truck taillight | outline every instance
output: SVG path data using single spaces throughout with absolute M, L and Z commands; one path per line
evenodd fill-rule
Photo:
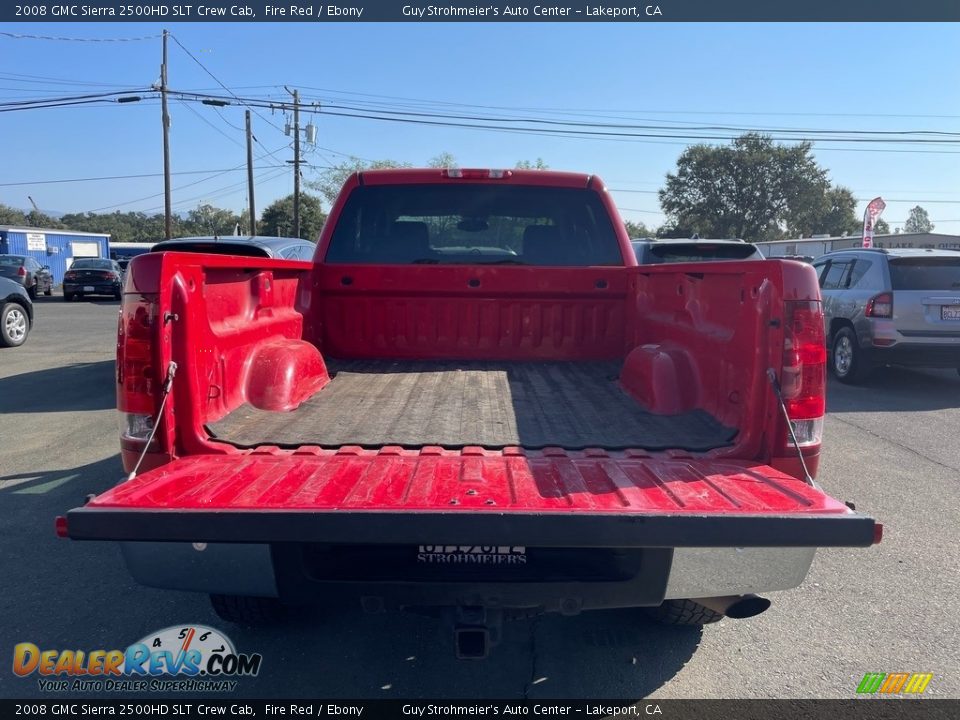
M 155 344 L 157 306 L 156 297 L 131 293 L 124 295 L 118 325 L 117 365 L 118 399 L 118 409 L 121 413 L 121 431 L 123 438 L 145 440 L 151 428 L 161 388 L 161 382 L 157 376 L 153 355 Z
M 869 317 L 889 319 L 893 317 L 893 296 L 888 291 L 875 296 L 868 301 L 865 311 L 865 316 Z
M 506 179 L 512 177 L 512 171 L 508 170 L 486 169 L 475 169 L 447 168 L 442 171 L 442 177 L 458 179 Z
M 802 447 L 819 445 L 822 437 L 823 417 L 825 413 L 826 357 L 823 317 L 820 301 L 787 301 L 785 305 L 783 361 L 781 380 L 784 402 L 798 445 Z M 792 444 L 788 434 L 787 442 Z

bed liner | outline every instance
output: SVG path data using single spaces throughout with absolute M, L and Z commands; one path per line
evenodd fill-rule
M 738 430 L 724 426 L 702 409 L 671 416 L 646 412 L 617 383 L 622 362 L 503 362 L 339 360 L 328 362 L 332 382 L 292 412 L 279 413 L 260 410 L 246 404 L 207 428 L 215 438 L 246 448 L 258 445 L 338 447 L 346 444 L 374 448 L 385 446 L 462 448 L 466 446 L 539 448 L 555 446 L 571 449 L 594 448 L 704 451 L 730 445 Z

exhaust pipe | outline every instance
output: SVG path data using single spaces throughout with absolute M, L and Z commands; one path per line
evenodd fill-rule
M 752 594 L 705 598 L 695 598 L 693 601 L 713 611 L 733 619 L 744 619 L 756 616 L 767 610 L 772 603 L 769 599 Z

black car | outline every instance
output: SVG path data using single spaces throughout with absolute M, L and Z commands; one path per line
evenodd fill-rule
M 65 273 L 63 283 L 63 295 L 65 301 L 70 301 L 75 297 L 83 297 L 95 295 L 107 295 L 119 300 L 122 294 L 122 282 L 123 272 L 117 262 L 113 260 L 100 258 L 79 258 L 74 261 L 69 270 Z
M 316 244 L 299 238 L 260 236 L 230 236 L 226 237 L 208 236 L 173 239 L 160 242 L 153 246 L 151 252 L 167 251 L 208 253 L 307 261 L 312 260 Z
M 18 282 L 0 276 L 0 347 L 16 347 L 22 345 L 26 340 L 33 323 L 33 306 L 32 301 L 26 289 Z
M 763 260 L 764 256 L 756 246 L 741 240 L 717 239 L 658 239 L 645 238 L 630 240 L 640 265 L 668 263 L 718 261 Z
M 32 299 L 42 292 L 48 296 L 52 294 L 53 282 L 53 277 L 48 265 L 42 265 L 32 257 L 28 256 L 4 254 L 0 256 L 0 276 L 13 280 L 25 288 Z

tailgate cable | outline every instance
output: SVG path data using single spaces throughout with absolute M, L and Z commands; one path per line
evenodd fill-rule
M 168 366 L 167 377 L 162 388 L 162 398 L 155 422 L 135 466 L 126 479 L 131 480 L 135 477 L 144 458 L 154 438 L 158 426 L 161 421 L 166 402 L 171 390 L 174 378 L 178 367 L 176 362 L 171 361 Z
M 773 368 L 768 368 L 767 375 L 777 397 L 780 409 L 786 424 L 787 429 L 794 446 L 797 452 L 807 483 L 815 487 L 815 483 L 809 472 L 801 449 L 798 443 L 793 427 L 791 419 L 786 408 L 780 383 Z

